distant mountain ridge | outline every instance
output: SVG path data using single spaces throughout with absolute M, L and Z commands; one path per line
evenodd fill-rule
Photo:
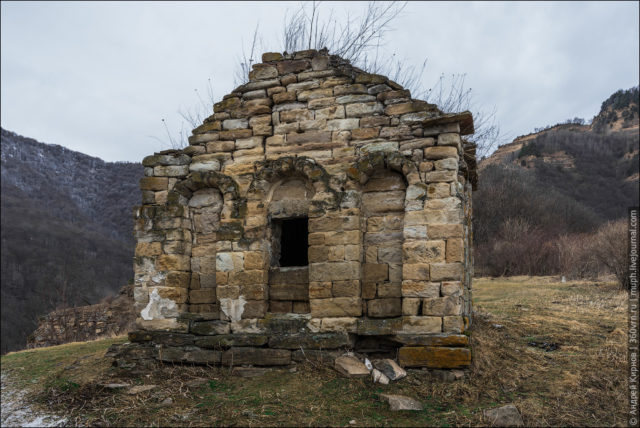
M 144 172 L 140 163 L 118 162 L 112 163 L 55 145 L 45 144 L 1 129 L 1 218 L 2 352 L 24 347 L 27 335 L 36 327 L 38 317 L 60 307 L 95 303 L 107 296 L 115 294 L 121 286 L 132 279 L 133 237 L 133 207 L 140 204 L 139 180 Z

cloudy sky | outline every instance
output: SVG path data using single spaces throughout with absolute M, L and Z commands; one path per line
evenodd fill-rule
M 262 2 L 1 2 L 1 127 L 44 142 L 57 144 L 110 161 L 122 160 L 139 161 L 150 153 L 170 147 L 161 119 L 165 119 L 173 136 L 177 136 L 182 120 L 177 111 L 195 108 L 200 102 L 194 88 L 206 97 L 207 82 L 210 78 L 216 100 L 234 88 L 234 75 L 239 55 L 249 44 L 254 28 L 258 23 L 264 50 L 281 51 L 281 34 L 285 11 L 293 12 L 298 3 Z M 433 86 L 439 75 L 466 73 L 466 85 L 471 88 L 476 109 L 488 111 L 496 109 L 496 119 L 506 141 L 537 128 L 575 117 L 592 118 L 610 93 L 639 84 L 639 37 L 638 2 L 606 2 L 409 2 L 386 37 L 384 51 L 418 65 L 428 59 L 423 79 L 425 88 Z M 357 14 L 365 3 L 323 3 L 320 9 L 340 17 Z

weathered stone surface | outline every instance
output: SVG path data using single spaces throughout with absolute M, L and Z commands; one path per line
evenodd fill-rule
M 369 376 L 369 371 L 365 365 L 357 358 L 353 356 L 342 356 L 335 359 L 334 364 L 334 368 L 340 373 L 348 377 L 359 378 L 364 378 Z
M 397 364 L 394 360 L 390 359 L 374 359 L 372 362 L 373 366 L 389 378 L 390 380 L 395 381 L 403 378 L 407 375 L 406 371 Z
M 159 351 L 159 360 L 166 362 L 182 362 L 198 364 L 220 364 L 222 354 L 220 351 L 203 349 L 196 347 L 188 347 L 161 347 Z
M 386 318 L 398 316 L 402 315 L 402 304 L 400 298 L 384 298 L 382 299 L 375 299 L 367 301 L 367 312 L 368 316 L 375 318 Z
M 402 320 L 402 333 L 417 334 L 440 333 L 442 332 L 442 318 L 435 316 L 405 316 Z
M 224 334 L 212 336 L 202 337 L 195 338 L 194 345 L 203 348 L 212 348 L 214 349 L 219 348 L 240 347 L 253 346 L 258 347 L 267 344 L 269 336 L 261 334 Z
M 429 316 L 447 316 L 460 315 L 462 310 L 461 299 L 458 297 L 447 296 L 445 297 L 427 298 L 422 301 L 422 314 Z
M 333 363 L 335 359 L 341 355 L 342 351 L 311 350 L 303 350 L 299 349 L 292 352 L 292 360 L 298 362 L 311 361 L 321 363 Z
M 390 319 L 358 319 L 357 324 L 357 334 L 362 335 L 390 335 L 402 330 L 403 320 L 400 318 L 392 318 Z
M 405 263 L 430 263 L 443 262 L 445 259 L 445 241 L 439 240 L 435 240 L 433 241 L 421 241 L 405 242 L 403 245 L 403 254 Z
M 414 411 L 419 411 L 423 410 L 423 406 L 421 402 L 412 398 L 405 396 L 400 395 L 384 394 L 380 394 L 381 399 L 388 402 L 390 407 L 390 411 L 401 411 L 405 410 Z
M 345 261 L 347 262 L 324 263 L 315 263 L 310 265 L 309 270 L 309 281 L 315 281 L 342 280 L 359 279 L 360 275 L 360 263 L 353 261 Z
M 385 374 L 380 371 L 374 368 L 371 372 L 373 382 L 376 383 L 387 384 L 389 383 L 389 379 Z
M 309 69 L 311 65 L 309 61 L 305 60 L 291 60 L 287 61 L 281 61 L 277 63 L 277 69 L 280 75 L 283 75 L 291 73 L 295 73 Z
M 222 353 L 222 364 L 226 366 L 248 364 L 260 366 L 270 366 L 287 365 L 291 363 L 291 351 L 284 349 L 254 348 L 252 347 L 233 347 Z
M 485 422 L 491 426 L 502 427 L 525 426 L 521 415 L 515 405 L 510 404 L 497 408 L 484 410 L 483 413 Z
M 202 322 L 194 322 L 191 324 L 190 331 L 191 333 L 199 335 L 219 335 L 228 334 L 230 331 L 230 326 L 228 322 L 224 321 L 206 321 Z
M 269 297 L 273 300 L 309 300 L 309 287 L 307 283 L 300 283 L 296 284 L 286 283 L 282 284 L 272 283 L 269 288 Z
M 440 285 L 436 283 L 429 282 L 425 280 L 403 280 L 402 285 L 402 293 L 403 297 L 423 297 L 430 298 L 439 297 L 440 293 Z
M 462 263 L 432 263 L 430 267 L 430 273 L 432 281 L 443 281 L 460 280 L 462 276 Z
M 320 318 L 327 317 L 337 317 L 360 316 L 362 315 L 362 303 L 360 298 L 356 297 L 335 297 L 337 298 L 321 299 L 310 299 L 311 315 L 314 317 Z
M 467 348 L 430 347 L 409 347 L 405 346 L 400 348 L 398 352 L 398 357 L 400 365 L 404 367 L 421 367 L 445 369 L 463 368 L 469 366 L 471 362 L 471 351 Z
M 355 341 L 345 332 L 337 332 L 335 333 L 300 333 L 294 334 L 272 335 L 269 339 L 269 347 L 273 348 L 296 349 L 330 349 L 346 347 L 353 347 Z
M 428 335 L 412 334 L 398 334 L 393 336 L 393 340 L 408 346 L 446 347 L 461 347 L 468 346 L 469 342 L 468 336 L 460 334 L 432 334 Z
M 436 146 L 434 147 L 428 147 L 424 149 L 424 155 L 425 159 L 434 160 L 442 159 L 447 158 L 458 158 L 458 151 L 455 147 L 445 146 Z

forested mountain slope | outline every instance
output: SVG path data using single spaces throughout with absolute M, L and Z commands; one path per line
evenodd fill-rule
M 142 164 L 121 162 L 110 163 L 55 145 L 44 144 L 1 129 L 1 237 L 2 353 L 24 347 L 27 335 L 35 329 L 38 317 L 60 307 L 95 303 L 105 296 L 116 294 L 120 287 L 132 279 L 133 237 L 133 206 L 140 204 L 139 180 L 143 173 Z

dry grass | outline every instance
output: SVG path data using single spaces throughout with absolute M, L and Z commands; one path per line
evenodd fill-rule
M 343 378 L 331 368 L 308 363 L 298 367 L 296 371 L 274 371 L 258 377 L 243 378 L 232 375 L 229 368 L 211 367 L 162 366 L 145 376 L 127 377 L 102 362 L 100 357 L 111 342 L 65 346 L 76 351 L 63 357 L 63 347 L 47 348 L 51 354 L 48 362 L 33 357 L 47 354 L 47 350 L 27 351 L 2 357 L 2 369 L 24 379 L 38 379 L 37 398 L 50 409 L 62 412 L 78 425 L 183 425 L 187 426 L 220 425 L 262 426 L 319 425 L 343 426 L 355 419 L 356 425 L 383 426 L 483 425 L 481 410 L 512 402 L 519 408 L 527 425 L 546 426 L 608 426 L 625 424 L 626 402 L 626 295 L 610 283 L 577 282 L 559 283 L 553 278 L 514 277 L 505 279 L 480 278 L 474 282 L 475 315 L 472 335 L 473 365 L 465 380 L 449 383 L 436 380 L 426 371 L 411 371 L 407 379 L 387 386 Z M 390 412 L 387 405 L 379 401 L 378 394 L 384 392 L 398 393 L 418 398 L 426 405 L 423 412 Z M 98 384 L 122 381 L 132 384 L 154 384 L 156 388 L 146 393 L 135 395 L 105 389 Z M 559 344 L 559 349 L 549 352 L 527 344 L 534 341 Z M 165 398 L 172 398 L 172 405 L 162 405 Z M 189 382 L 200 379 L 199 386 Z

